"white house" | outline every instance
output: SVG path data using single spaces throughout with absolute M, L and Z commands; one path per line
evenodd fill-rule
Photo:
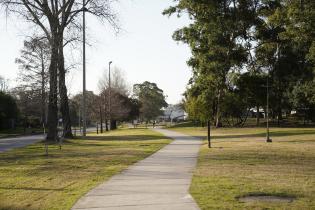
M 170 105 L 164 110 L 164 114 L 158 118 L 161 120 L 166 121 L 173 121 L 182 120 L 186 120 L 187 116 L 187 113 L 178 105 Z

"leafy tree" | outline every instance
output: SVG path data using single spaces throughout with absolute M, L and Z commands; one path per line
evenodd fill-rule
M 285 8 L 281 11 L 283 15 L 286 25 L 286 30 L 280 34 L 280 38 L 291 43 L 295 50 L 299 51 L 297 55 L 301 61 L 299 64 L 300 68 L 305 68 L 310 67 L 314 68 L 315 61 L 314 57 L 315 53 L 315 1 L 310 1 L 292 0 L 285 3 Z M 274 18 L 274 22 L 279 22 L 279 19 Z
M 314 40 L 314 33 L 315 31 L 313 26 L 314 22 L 314 3 L 310 2 L 296 0 L 290 1 L 264 1 L 258 13 L 261 23 L 257 25 L 256 36 L 258 43 L 256 51 L 257 62 L 261 64 L 265 68 L 270 69 L 271 89 L 271 105 L 274 117 L 276 114 L 279 124 L 282 118 L 282 111 L 291 108 L 285 93 L 293 91 L 295 84 L 299 81 L 307 81 L 315 77 L 311 71 L 314 65 L 309 58 L 312 44 Z M 307 4 L 308 9 L 304 8 Z
M 168 104 L 165 100 L 165 96 L 163 92 L 155 83 L 151 83 L 147 81 L 144 82 L 140 84 L 135 84 L 133 89 L 135 97 L 139 100 L 140 104 L 140 118 L 148 122 L 148 121 L 153 120 L 157 117 L 163 114 L 162 108 L 166 108 Z
M 134 98 L 129 98 L 129 103 L 130 111 L 129 115 L 128 120 L 132 120 L 139 119 L 140 114 L 140 110 L 141 106 L 139 100 Z
M 247 109 L 248 108 L 256 107 L 257 112 L 256 115 L 256 121 L 257 125 L 259 125 L 260 119 L 260 107 L 265 107 L 266 103 L 266 75 L 252 72 L 245 72 L 247 73 L 240 74 L 238 79 L 236 80 L 236 84 L 235 84 L 238 91 L 238 95 L 244 100 L 247 105 Z
M 8 94 L 4 93 L 5 92 L 0 91 L 0 129 L 3 128 L 8 128 L 10 124 L 9 120 L 16 120 L 18 116 L 18 110 L 16 102 L 14 98 Z
M 42 116 L 41 110 L 42 106 L 41 101 L 41 91 L 39 90 L 24 89 L 26 88 L 22 86 L 12 89 L 10 92 L 15 98 L 20 114 L 19 115 L 20 120 L 21 120 L 25 121 L 23 122 L 24 126 L 27 122 L 27 121 L 32 119 L 32 120 L 37 123 L 33 123 L 35 127 L 36 126 L 42 126 L 41 122 Z
M 178 30 L 174 33 L 173 38 L 177 41 L 182 41 L 190 46 L 193 57 L 187 62 L 193 69 L 193 82 L 203 82 L 203 79 L 198 79 L 198 77 L 207 77 L 206 83 L 211 78 L 209 90 L 203 90 L 216 97 L 209 97 L 216 101 L 209 104 L 214 104 L 216 126 L 220 127 L 222 114 L 221 105 L 228 88 L 227 85 L 227 78 L 230 71 L 234 69 L 241 68 L 243 63 L 247 62 L 248 56 L 248 46 L 249 33 L 256 19 L 255 13 L 258 1 L 248 1 L 226 0 L 220 1 L 188 0 L 176 0 L 177 4 L 164 11 L 164 14 L 170 15 L 175 13 L 180 14 L 187 12 L 194 22 L 188 26 Z M 199 85 L 207 88 L 207 83 Z M 200 100 L 208 97 L 202 97 L 197 100 Z M 207 118 L 210 119 L 209 115 Z
M 270 82 L 270 101 L 272 117 L 277 119 L 280 124 L 283 111 L 289 111 L 293 106 L 292 101 L 298 101 L 292 92 L 297 91 L 297 83 L 306 84 L 312 83 L 314 79 L 315 44 L 315 3 L 311 1 L 289 0 L 244 1 L 238 0 L 206 1 L 202 0 L 175 0 L 175 5 L 165 10 L 164 14 L 168 15 L 177 14 L 180 18 L 181 14 L 188 14 L 192 21 L 190 25 L 176 31 L 173 36 L 174 40 L 188 44 L 192 52 L 192 57 L 187 63 L 192 67 L 193 73 L 186 92 L 186 109 L 192 118 L 204 121 L 206 119 L 215 121 L 217 128 L 221 123 L 221 119 L 235 117 L 242 121 L 241 113 L 253 107 L 259 108 L 265 105 L 267 71 L 271 73 L 267 76 Z M 235 72 L 239 74 L 232 87 L 228 78 Z M 312 106 L 310 99 L 306 97 L 308 106 Z M 257 111 L 257 125 L 259 122 L 259 115 Z M 305 85 L 310 89 L 310 85 Z
M 98 103 L 98 96 L 96 95 L 91 91 L 86 91 L 86 119 L 87 125 L 91 125 L 94 123 L 98 121 L 99 108 Z M 82 113 L 82 108 L 81 104 L 82 104 L 83 97 L 82 93 L 80 93 L 75 95 L 69 100 L 72 102 L 70 102 L 72 110 L 69 111 L 71 111 L 73 120 L 76 120 L 73 122 L 78 122 L 79 120 L 79 113 Z
M 291 104 L 293 109 L 297 111 L 298 115 L 301 112 L 304 118 L 304 124 L 306 120 L 310 120 L 315 121 L 315 97 L 314 82 L 312 81 L 313 82 L 308 82 L 300 83 L 302 82 L 297 82 L 293 89 L 289 94 L 289 101 Z

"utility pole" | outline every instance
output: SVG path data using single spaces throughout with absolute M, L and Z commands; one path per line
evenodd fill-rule
M 208 148 L 211 148 L 211 135 L 210 137 L 211 133 L 209 132 L 211 132 L 210 128 L 211 130 L 211 122 L 209 119 L 207 122 L 207 136 L 208 144 Z
M 271 143 L 272 141 L 271 137 L 270 139 L 269 123 L 269 80 L 270 70 L 271 69 L 267 68 L 267 106 L 266 110 L 267 124 L 267 129 L 266 142 Z M 277 47 L 276 54 L 277 60 L 274 66 L 275 69 L 277 64 L 278 65 L 279 65 L 278 62 L 279 62 L 280 52 L 279 47 L 279 43 L 277 43 Z
M 83 104 L 82 102 L 83 106 L 82 114 L 83 122 L 83 136 L 86 136 L 86 54 L 85 43 L 86 37 L 85 28 L 86 30 L 85 21 L 85 10 L 86 12 L 85 4 L 85 0 L 83 0 Z
M 82 135 L 81 124 L 81 108 L 79 108 L 79 118 L 78 122 L 80 135 Z
M 100 96 L 100 133 L 103 133 L 103 115 L 102 108 L 103 110 L 102 97 L 102 93 Z
M 111 129 L 111 71 L 110 66 L 111 68 L 112 61 L 110 61 L 109 64 L 109 109 L 108 107 L 109 113 L 109 119 L 110 131 Z

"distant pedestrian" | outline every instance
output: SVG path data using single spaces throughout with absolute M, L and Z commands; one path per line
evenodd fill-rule
M 156 121 L 153 121 L 153 128 L 155 128 Z

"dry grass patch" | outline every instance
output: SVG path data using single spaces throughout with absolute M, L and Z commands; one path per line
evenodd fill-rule
M 145 129 L 122 129 L 102 135 L 91 135 L 83 139 L 69 140 L 63 146 L 61 151 L 58 146 L 50 146 L 48 157 L 44 156 L 44 149 L 42 143 L 31 145 L 27 147 L 13 150 L 9 152 L 0 153 L 0 209 L 19 209 L 23 210 L 44 209 L 70 209 L 77 200 L 92 188 L 136 162 L 146 157 L 155 152 L 171 141 L 153 131 Z
M 193 180 L 190 191 L 202 209 L 311 209 L 315 209 L 315 129 L 309 128 L 272 128 L 270 133 L 274 143 L 265 143 L 265 129 L 261 128 L 224 128 L 222 129 L 213 129 L 213 149 L 208 149 L 206 143 L 201 148 L 197 169 L 195 170 Z M 257 194 L 281 196 L 297 198 L 291 202 L 260 202 L 262 201 L 245 202 L 239 201 L 238 198 L 247 195 L 254 195 Z M 204 136 L 207 131 L 203 128 L 173 128 L 177 131 L 196 136 Z

